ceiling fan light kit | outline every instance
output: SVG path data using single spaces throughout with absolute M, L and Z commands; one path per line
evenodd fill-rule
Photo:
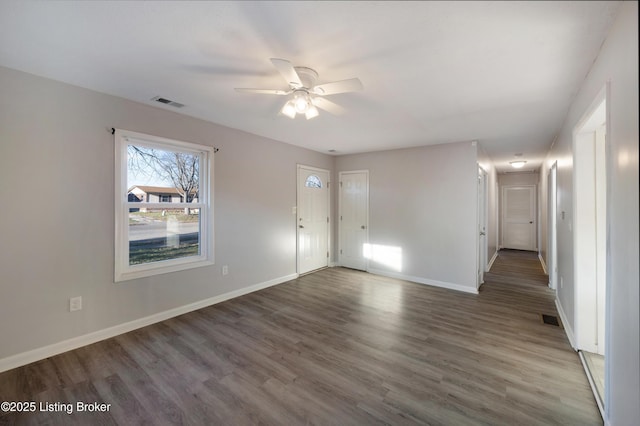
M 310 106 L 310 102 L 308 93 L 307 93 L 302 90 L 298 90 L 294 92 L 294 100 L 295 108 L 297 113 L 305 113 Z
M 311 105 L 307 110 L 305 113 L 305 116 L 307 120 L 317 117 L 319 115 L 319 111 L 318 110 L 315 106 Z
M 294 119 L 296 115 L 296 111 L 295 107 L 294 102 L 293 100 L 288 100 L 285 104 L 281 110 L 281 113 L 286 116 L 292 119 Z
M 304 114 L 307 120 L 317 117 L 319 114 L 318 107 L 333 114 L 339 114 L 344 111 L 341 107 L 321 97 L 323 96 L 356 91 L 364 89 L 362 83 L 356 78 L 316 85 L 318 74 L 315 70 L 307 67 L 294 67 L 288 60 L 272 58 L 271 62 L 285 79 L 290 88 L 288 91 L 277 89 L 264 89 L 236 88 L 235 90 L 242 93 L 249 93 L 283 95 L 294 95 L 284 105 L 280 111 L 284 115 L 292 119 L 298 114 Z

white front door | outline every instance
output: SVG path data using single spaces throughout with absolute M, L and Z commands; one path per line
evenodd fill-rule
M 305 166 L 298 166 L 298 175 L 297 192 L 298 196 L 297 205 L 298 247 L 298 273 L 302 274 L 328 266 L 329 252 L 329 171 Z
M 525 186 L 504 186 L 502 193 L 502 247 L 513 249 L 528 250 L 532 251 L 536 250 L 536 237 L 535 199 L 536 189 L 535 185 Z
M 339 257 L 340 265 L 350 268 L 362 270 L 367 270 L 367 260 L 364 254 L 364 249 L 368 239 L 368 171 L 355 171 L 353 172 L 340 172 L 339 177 L 340 182 L 339 193 Z

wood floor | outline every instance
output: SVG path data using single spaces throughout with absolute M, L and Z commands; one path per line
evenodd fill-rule
M 577 354 L 572 351 L 561 327 L 543 324 L 539 314 L 557 315 L 549 288 L 535 253 L 502 251 L 477 296 L 343 269 L 332 268 L 73 351 L 0 374 L 0 401 L 29 401 L 73 404 L 77 401 L 111 403 L 108 413 L 66 412 L 0 413 L 0 424 L 95 425 L 107 424 L 280 425 L 328 424 L 336 425 L 417 424 L 466 425 L 601 425 L 599 413 Z

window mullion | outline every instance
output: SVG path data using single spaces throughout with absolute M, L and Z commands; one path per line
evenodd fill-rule
M 159 209 L 165 209 L 163 210 L 171 209 L 194 208 L 202 208 L 207 205 L 204 203 L 195 203 L 173 202 L 147 203 L 135 202 L 126 202 L 125 205 L 128 208 L 136 208 Z

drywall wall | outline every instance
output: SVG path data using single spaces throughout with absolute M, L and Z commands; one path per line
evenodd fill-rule
M 400 249 L 402 261 L 399 267 L 395 268 L 371 258 L 369 265 L 369 271 L 396 276 L 419 282 L 443 286 L 465 291 L 476 292 L 477 184 L 477 146 L 470 142 L 450 144 L 343 156 L 336 159 L 336 171 L 369 170 L 369 243 L 383 248 Z
M 257 285 L 276 282 L 296 275 L 296 225 L 292 207 L 296 205 L 296 167 L 298 163 L 333 170 L 333 157 L 278 142 L 182 115 L 0 67 L 0 198 L 2 202 L 0 228 L 2 243 L 0 250 L 0 360 L 28 351 L 98 331 Z M 214 159 L 214 225 L 216 265 L 114 284 L 114 140 L 109 130 L 112 126 L 158 136 L 220 147 Z M 68 309 L 69 297 L 83 296 L 83 310 L 71 313 Z M 229 265 L 229 275 L 221 276 L 221 265 Z
M 538 185 L 539 181 L 539 176 L 538 172 L 511 172 L 507 173 L 502 173 L 498 174 L 498 181 L 500 186 L 517 185 Z
M 558 287 L 558 303 L 564 314 L 565 327 L 569 334 L 574 327 L 574 254 L 572 228 L 573 212 L 573 184 L 572 131 L 608 82 L 610 86 L 607 145 L 608 189 L 607 197 L 609 226 L 607 311 L 606 378 L 605 422 L 610 425 L 636 425 L 640 415 L 640 328 L 639 307 L 640 303 L 639 256 L 639 226 L 638 143 L 639 137 L 638 112 L 638 2 L 624 2 L 617 18 L 598 56 L 570 108 L 561 131 L 542 168 L 541 175 L 545 177 L 541 198 L 546 199 L 546 177 L 551 166 L 557 161 L 558 208 L 559 216 L 557 229 L 558 249 L 558 276 L 563 278 L 564 285 Z M 543 233 L 547 232 L 545 220 Z

